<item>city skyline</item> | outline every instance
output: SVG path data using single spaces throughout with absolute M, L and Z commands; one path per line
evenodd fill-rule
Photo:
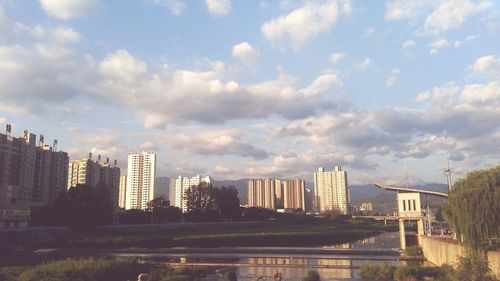
M 422 182 L 447 182 L 442 172 L 447 159 L 451 160 L 454 181 L 468 171 L 498 164 L 500 132 L 497 122 L 500 118 L 500 23 L 498 2 L 459 0 L 409 2 L 403 1 L 369 2 L 341 0 L 307 1 L 138 1 L 128 2 L 88 0 L 53 1 L 43 0 L 23 2 L 0 1 L 0 74 L 0 128 L 13 123 L 13 136 L 20 136 L 24 129 L 59 139 L 59 150 L 68 152 L 71 159 L 80 159 L 89 152 L 117 159 L 120 168 L 125 171 L 128 151 L 154 151 L 159 157 L 156 176 L 168 176 L 206 174 L 218 179 L 261 178 L 301 178 L 310 183 L 317 166 L 331 167 L 338 165 L 349 170 L 349 184 L 404 183 L 403 160 L 407 161 L 411 184 Z

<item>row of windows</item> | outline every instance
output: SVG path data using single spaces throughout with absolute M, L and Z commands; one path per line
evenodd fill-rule
M 412 208 L 410 207 L 413 207 L 413 211 L 417 211 L 416 206 L 416 201 L 415 199 L 411 200 L 409 199 L 407 200 L 403 200 L 403 211 L 406 211 L 407 207 L 406 201 L 408 201 L 408 211 L 412 211 Z M 414 204 L 411 204 L 412 203 Z

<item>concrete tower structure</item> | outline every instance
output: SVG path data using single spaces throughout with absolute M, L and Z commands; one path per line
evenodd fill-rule
M 155 182 L 156 174 L 156 154 L 151 152 L 143 152 L 139 153 L 129 153 L 128 158 L 127 180 L 126 189 L 126 198 L 125 209 L 140 209 L 144 210 L 147 209 L 147 203 L 154 199 Z
M 350 203 L 346 171 L 343 171 L 340 166 L 336 166 L 332 172 L 325 172 L 324 168 L 320 167 L 317 172 L 314 173 L 314 192 L 316 199 L 316 209 L 320 212 L 337 211 L 343 214 L 349 214 L 349 203 Z

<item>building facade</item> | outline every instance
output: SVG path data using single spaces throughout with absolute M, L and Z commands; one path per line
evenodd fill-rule
M 122 209 L 126 208 L 125 207 L 126 201 L 126 190 L 127 176 L 125 175 L 121 176 L 120 177 L 119 190 L 118 203 L 118 207 Z
M 53 201 L 58 193 L 65 190 L 67 182 L 67 172 L 69 159 L 67 153 L 62 151 L 56 151 L 56 146 L 52 147 L 43 143 L 43 136 L 37 144 L 35 134 L 24 131 L 23 136 L 18 138 L 4 134 L 0 134 L 0 208 L 22 208 L 36 206 L 43 206 Z M 57 144 L 57 140 L 53 143 Z
M 155 182 L 156 174 L 156 154 L 151 152 L 142 152 L 138 153 L 129 153 L 128 158 L 127 180 L 126 189 L 126 198 L 125 209 L 139 209 L 146 210 L 148 202 L 154 199 Z
M 272 210 L 283 209 L 296 209 L 305 210 L 305 184 L 303 180 L 299 179 L 250 179 L 248 182 L 248 207 L 258 207 Z
M 347 177 L 346 171 L 343 171 L 340 166 L 336 166 L 333 171 L 327 172 L 321 167 L 314 174 L 314 192 L 316 199 L 316 211 L 321 212 L 337 211 L 343 214 L 349 214 L 349 195 Z
M 187 212 L 187 201 L 185 197 L 185 194 L 188 189 L 193 186 L 197 186 L 203 183 L 207 184 L 209 187 L 211 184 L 211 179 L 209 176 L 205 176 L 197 175 L 192 177 L 188 177 L 180 175 L 176 178 L 172 178 L 170 182 L 169 198 L 172 205 L 180 208 L 183 212 Z
M 70 161 L 68 172 L 68 176 L 67 187 L 68 189 L 77 185 L 82 184 L 96 188 L 104 187 L 108 189 L 114 208 L 118 208 L 119 204 L 120 168 L 116 166 L 116 160 L 115 165 L 111 165 L 108 157 L 105 162 L 101 162 L 100 154 L 96 161 L 92 160 L 92 155 L 90 152 L 88 158 Z

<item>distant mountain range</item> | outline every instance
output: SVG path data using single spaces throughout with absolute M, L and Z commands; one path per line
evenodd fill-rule
M 396 193 L 394 192 L 382 190 L 373 185 L 349 185 L 352 205 L 357 205 L 363 202 L 372 202 L 375 212 L 384 213 L 391 213 L 395 211 L 397 207 L 396 200 Z M 248 199 L 247 196 L 247 190 L 248 178 L 242 178 L 244 179 L 232 180 L 218 180 L 212 179 L 212 185 L 216 187 L 229 186 L 234 186 L 238 191 L 238 195 L 241 204 L 246 204 Z M 429 183 L 411 187 L 428 190 L 443 192 L 447 192 L 448 188 L 446 184 L 430 183 Z M 169 179 L 168 177 L 157 177 L 157 194 L 161 193 L 168 197 Z M 436 204 L 442 201 L 442 199 L 435 197 L 429 197 L 429 203 Z M 313 184 L 309 183 L 305 183 L 307 187 L 313 189 Z

